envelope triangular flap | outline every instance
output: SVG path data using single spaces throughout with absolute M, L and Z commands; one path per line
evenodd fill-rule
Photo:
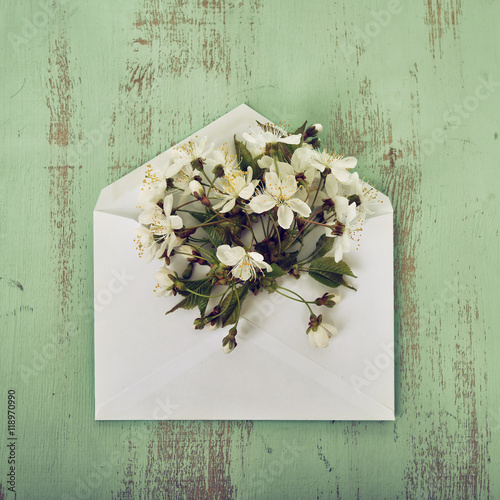
M 171 148 L 146 163 L 103 189 L 95 207 L 95 211 L 102 211 L 136 219 L 140 212 L 136 207 L 137 203 L 137 196 L 148 165 L 161 169 L 167 163 L 173 148 Z M 266 118 L 244 104 L 242 104 L 175 146 L 181 145 L 197 136 L 202 137 L 207 136 L 208 142 L 212 142 L 218 146 L 224 144 L 233 145 L 233 136 L 248 131 L 249 125 L 256 126 L 256 121 L 267 122 Z
M 380 194 L 382 202 L 366 226 L 361 250 L 353 254 L 352 267 L 360 277 L 357 294 L 348 292 L 343 303 L 334 312 L 333 318 L 341 333 L 327 350 L 316 350 L 309 347 L 305 333 L 307 319 L 294 303 L 275 303 L 264 293 L 254 298 L 255 312 L 268 311 L 270 303 L 275 310 L 263 320 L 247 309 L 244 315 L 238 349 L 228 357 L 219 349 L 223 331 L 193 331 L 191 324 L 196 314 L 179 312 L 165 317 L 164 312 L 176 302 L 177 298 L 156 299 L 152 293 L 157 266 L 143 262 L 137 255 L 131 233 L 137 225 L 136 199 L 147 164 L 160 167 L 167 161 L 168 150 L 102 190 L 94 211 L 95 332 L 96 419 L 333 419 L 393 419 L 393 357 L 384 369 L 379 367 L 376 376 L 366 370 L 380 352 L 390 352 L 393 337 L 392 280 L 392 208 L 388 199 Z M 206 136 L 218 146 L 225 142 L 231 144 L 234 133 L 241 133 L 265 118 L 244 104 L 191 136 Z M 305 276 L 288 284 L 304 293 L 319 293 L 309 277 Z M 172 412 L 164 410 L 170 397 Z M 380 295 L 380 300 L 374 305 L 374 294 Z M 361 381 L 353 384 L 353 374 Z

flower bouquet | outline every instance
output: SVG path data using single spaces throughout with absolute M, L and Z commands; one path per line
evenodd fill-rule
M 226 144 L 217 150 L 205 137 L 192 140 L 176 150 L 162 170 L 148 166 L 138 201 L 141 211 L 139 222 L 143 225 L 134 232 L 139 255 L 149 261 L 160 259 L 167 264 L 156 273 L 156 296 L 177 295 L 183 297 L 167 314 L 177 310 L 198 307 L 200 315 L 194 322 L 195 329 L 223 327 L 234 324 L 222 341 L 223 351 L 229 354 L 236 346 L 237 327 L 242 305 L 250 293 L 278 293 L 309 308 L 310 320 L 306 331 L 312 347 L 328 347 L 330 337 L 337 335 L 337 329 L 313 311 L 312 306 L 335 307 L 340 301 L 340 295 L 333 291 L 340 286 L 353 287 L 344 277 L 356 277 L 342 257 L 352 249 L 351 240 L 358 241 L 365 215 L 370 212 L 369 204 L 375 198 L 373 189 L 361 182 L 357 173 L 350 172 L 358 163 L 354 157 L 342 157 L 320 148 L 322 126 L 318 124 L 307 127 L 307 122 L 290 134 L 283 126 L 257 122 L 257 128 L 241 135 L 243 140 L 234 139 L 235 154 L 231 154 Z M 321 297 L 310 299 L 280 285 L 279 278 L 287 274 L 299 279 L 304 272 L 328 288 Z M 170 260 L 173 255 L 182 255 L 186 260 L 185 270 L 180 275 L 169 268 Z M 204 276 L 199 279 L 191 279 L 195 265 L 202 269 Z M 307 239 L 314 239 L 315 247 L 307 246 Z M 214 301 L 215 305 L 208 312 L 208 305 Z

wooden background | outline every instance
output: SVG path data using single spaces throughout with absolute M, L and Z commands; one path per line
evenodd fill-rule
M 96 0 L 2 1 L 0 42 L 1 80 L 0 286 L 1 356 L 0 499 L 14 499 L 7 486 L 7 389 L 17 393 L 17 499 L 295 498 L 454 498 L 500 498 L 500 437 L 498 277 L 500 273 L 498 186 L 500 76 L 498 23 L 500 7 L 498 0 L 333 1 L 259 0 L 127 0 L 104 2 Z M 396 422 L 95 422 L 93 418 L 92 209 L 102 188 L 243 102 L 272 119 L 300 125 L 305 119 L 325 125 L 324 143 L 359 159 L 358 170 L 392 198 L 395 209 L 396 335 Z

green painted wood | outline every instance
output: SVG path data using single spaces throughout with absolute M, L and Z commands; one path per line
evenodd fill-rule
M 499 274 L 498 183 L 500 76 L 499 65 L 498 2 L 451 0 L 328 2 L 197 0 L 149 0 L 112 2 L 61 0 L 4 2 L 1 19 L 1 142 L 0 224 L 1 356 L 0 499 L 15 498 L 8 490 L 7 389 L 16 390 L 16 486 L 18 499 L 90 498 L 94 499 L 227 498 L 500 498 L 500 435 L 498 278 Z M 324 142 L 359 158 L 359 171 L 390 196 L 395 205 L 396 337 L 397 418 L 395 422 L 97 422 L 93 421 L 92 210 L 100 189 L 242 102 L 275 120 L 321 122 L 325 127 Z

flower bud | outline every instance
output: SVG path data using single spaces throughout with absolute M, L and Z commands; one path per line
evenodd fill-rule
M 205 318 L 196 318 L 193 324 L 195 330 L 201 330 L 205 327 L 206 323 L 206 322 Z
M 199 158 L 192 160 L 191 165 L 192 166 L 194 170 L 198 170 L 202 171 L 204 166 L 204 159 L 202 158 Z
M 202 199 L 205 195 L 205 190 L 201 183 L 195 180 L 193 180 L 189 183 L 189 187 L 194 197 L 198 199 Z
M 211 206 L 211 204 L 208 198 L 205 193 L 205 189 L 204 188 L 199 181 L 195 180 L 193 180 L 189 183 L 189 187 L 194 197 L 200 201 L 204 206 Z
M 316 137 L 312 139 L 309 144 L 315 149 L 317 149 L 321 146 L 321 142 L 320 138 Z
M 197 256 L 199 255 L 196 251 L 191 245 L 184 244 L 180 246 L 175 250 L 175 253 L 182 254 L 186 257 L 193 256 Z
M 188 263 L 183 273 L 182 272 L 182 277 L 185 279 L 189 279 L 191 276 L 193 271 L 194 265 L 194 263 L 192 262 L 188 262 Z
M 325 306 L 329 308 L 331 308 L 338 304 L 341 300 L 341 296 L 338 294 L 332 293 L 334 294 L 325 293 L 322 297 L 318 298 L 314 301 L 317 306 Z
M 237 343 L 235 339 L 235 337 L 237 333 L 236 327 L 232 327 L 234 328 L 231 328 L 227 336 L 223 339 L 222 344 L 222 349 L 225 354 L 227 354 L 233 351 L 237 345 Z
M 224 176 L 224 168 L 223 166 L 219 164 L 220 165 L 215 166 L 212 172 L 213 172 L 215 178 L 218 178 Z
M 304 134 L 304 140 L 317 136 L 317 134 L 322 132 L 324 127 L 320 124 L 314 124 L 307 128 Z

